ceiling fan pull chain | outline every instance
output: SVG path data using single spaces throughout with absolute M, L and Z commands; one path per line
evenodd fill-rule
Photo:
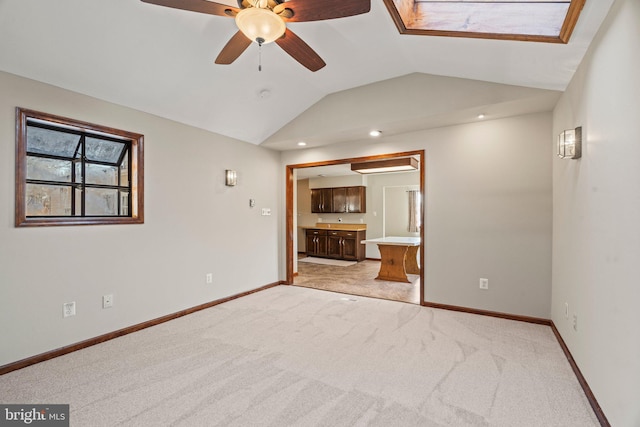
M 261 53 L 262 45 L 266 39 L 259 37 L 255 39 L 258 43 L 259 47 L 259 63 L 258 70 L 260 71 L 262 70 L 261 61 Z

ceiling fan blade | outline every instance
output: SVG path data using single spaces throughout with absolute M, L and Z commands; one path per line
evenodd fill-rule
M 247 48 L 252 42 L 239 30 L 227 43 L 219 54 L 215 61 L 216 64 L 230 64 L 236 60 Z
M 231 16 L 227 10 L 233 12 L 233 14 L 237 13 L 240 9 L 227 5 L 204 0 L 140 0 L 146 3 L 158 5 L 177 9 L 221 16 Z
M 287 28 L 284 35 L 275 41 L 281 48 L 305 67 L 314 72 L 324 67 L 326 64 L 318 54 L 307 44 L 300 38 Z
M 288 22 L 304 22 L 333 19 L 357 15 L 366 13 L 370 11 L 370 0 L 326 0 L 314 2 L 307 0 L 290 0 L 278 5 L 273 11 L 277 13 L 285 9 L 289 9 L 293 11 L 293 16 L 287 18 L 283 16 L 283 19 Z

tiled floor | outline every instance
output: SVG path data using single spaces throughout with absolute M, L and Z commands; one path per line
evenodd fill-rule
M 380 261 L 365 260 L 353 266 L 343 267 L 298 262 L 298 275 L 294 280 L 294 285 L 343 293 L 411 303 L 419 305 L 419 275 L 408 275 L 410 283 L 405 283 L 379 280 L 375 279 L 380 267 Z

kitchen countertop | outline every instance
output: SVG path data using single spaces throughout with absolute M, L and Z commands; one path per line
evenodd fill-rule
M 388 236 L 386 237 L 378 238 L 363 240 L 360 242 L 364 244 L 367 243 L 388 245 L 405 246 L 420 246 L 420 237 L 402 237 Z
M 358 224 L 336 223 L 317 223 L 313 226 L 300 226 L 300 228 L 309 229 L 322 229 L 329 230 L 350 231 L 366 231 L 366 224 Z

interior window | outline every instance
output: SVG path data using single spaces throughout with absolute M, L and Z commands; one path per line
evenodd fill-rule
M 18 108 L 17 112 L 16 199 L 16 226 L 73 225 L 143 223 L 143 135 Z

